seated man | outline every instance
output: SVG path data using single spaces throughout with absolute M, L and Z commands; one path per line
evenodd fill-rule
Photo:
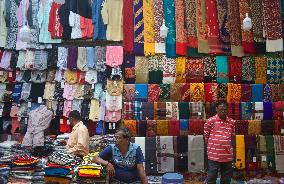
M 87 128 L 83 123 L 81 120 L 81 117 L 79 112 L 75 110 L 73 111 L 71 111 L 69 115 L 69 121 L 72 128 L 72 132 L 70 134 L 69 138 L 67 142 L 67 152 L 73 154 L 77 156 L 82 157 L 88 154 L 89 152 L 89 133 Z
M 111 183 L 118 184 L 130 183 L 135 184 L 141 183 L 146 184 L 148 183 L 143 164 L 144 160 L 143 154 L 141 148 L 136 144 L 130 142 L 131 134 L 128 128 L 124 127 L 121 127 L 116 131 L 115 136 L 116 140 L 116 144 L 112 144 L 107 147 L 98 155 L 94 157 L 93 161 L 106 167 L 107 172 L 110 177 Z

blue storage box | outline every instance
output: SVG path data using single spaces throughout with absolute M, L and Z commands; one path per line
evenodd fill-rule
M 184 180 L 183 175 L 176 173 L 167 173 L 163 175 L 162 180 L 162 184 L 183 184 Z

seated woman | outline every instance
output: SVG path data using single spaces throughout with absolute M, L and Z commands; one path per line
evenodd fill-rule
M 93 161 L 98 164 L 100 164 L 106 167 L 107 172 L 110 177 L 110 183 L 120 184 L 129 183 L 137 184 L 139 183 L 146 184 L 148 183 L 146 175 L 143 164 L 144 160 L 143 154 L 141 148 L 136 144 L 130 142 L 131 134 L 128 128 L 124 127 L 119 127 L 115 134 L 116 144 L 112 144 L 107 147 L 96 156 L 94 157 Z

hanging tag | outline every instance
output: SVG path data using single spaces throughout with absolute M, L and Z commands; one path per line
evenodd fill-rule
M 269 71 L 271 70 L 267 70 L 267 73 L 269 76 L 271 72 Z
M 1 76 L 5 74 L 4 73 L 3 71 L 0 71 L 0 74 Z
M 113 123 L 113 129 L 116 129 L 116 125 L 117 124 Z
M 255 164 L 256 160 L 256 157 L 253 157 L 253 161 Z
M 92 89 L 96 88 L 95 87 L 95 84 L 92 84 L 91 90 Z
M 113 129 L 112 128 L 112 124 L 110 122 L 109 124 L 109 130 Z
M 60 124 L 63 125 L 63 119 L 60 119 Z
M 38 103 L 40 103 L 41 105 L 42 101 L 42 97 L 38 97 Z
M 284 134 L 284 129 L 281 129 L 281 134 Z
M 8 74 L 10 78 L 14 76 L 13 75 L 12 72 L 8 72 L 10 73 Z
M 64 88 L 65 86 L 65 84 L 63 80 L 61 83 L 61 88 Z
M 202 113 L 200 112 L 198 112 L 198 114 L 200 117 Z
M 112 112 L 112 117 L 114 118 L 116 114 L 116 112 Z
M 263 162 L 266 162 L 267 160 L 267 159 L 265 155 L 264 155 L 261 157 Z
M 25 123 L 27 126 L 28 122 L 28 119 L 26 117 L 25 119 Z
M 28 102 L 28 107 L 30 108 L 32 106 L 31 102 Z

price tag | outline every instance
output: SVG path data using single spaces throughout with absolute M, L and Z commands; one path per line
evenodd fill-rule
M 8 74 L 10 78 L 14 76 L 13 75 L 12 72 L 8 72 L 10 73 Z
M 284 129 L 281 129 L 281 134 L 284 134 Z
M 271 73 L 270 70 L 267 70 L 267 74 L 270 74 Z
M 198 114 L 200 117 L 202 113 L 200 112 L 198 112 Z
M 113 123 L 113 129 L 116 129 L 116 125 L 117 124 Z
M 29 119 L 25 118 L 25 124 L 28 124 L 28 120 Z
M 95 84 L 92 84 L 92 87 L 90 88 L 94 89 L 95 88 Z
M 260 158 L 262 158 L 262 162 L 263 160 L 264 162 L 268 160 L 267 159 L 265 155 L 264 155 Z
M 116 112 L 112 112 L 112 117 L 114 118 L 116 114 Z
M 60 119 L 60 124 L 63 125 L 63 119 Z
M 65 84 L 63 80 L 61 83 L 61 88 L 64 88 Z
M 42 103 L 42 97 L 38 97 L 38 103 Z
M 28 107 L 30 108 L 32 106 L 31 102 L 28 102 Z
M 256 162 L 256 157 L 253 157 L 253 162 Z
M 2 71 L 0 71 L 0 75 L 4 75 L 4 72 Z

